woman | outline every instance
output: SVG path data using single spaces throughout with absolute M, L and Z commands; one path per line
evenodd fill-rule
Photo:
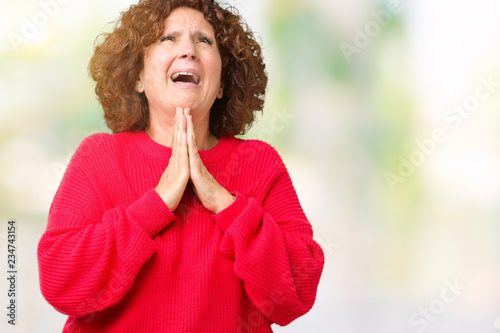
M 272 332 L 270 324 L 285 325 L 308 311 L 313 305 L 324 259 L 321 249 L 312 239 L 312 229 L 301 208 L 286 169 L 276 151 L 263 142 L 237 139 L 233 135 L 243 133 L 253 121 L 255 111 L 262 109 L 267 80 L 259 46 L 236 14 L 209 0 L 141 1 L 122 14 L 119 24 L 96 48 L 89 67 L 108 125 L 115 134 L 97 134 L 86 138 L 73 156 L 51 206 L 47 229 L 40 242 L 38 250 L 41 289 L 44 296 L 57 310 L 69 316 L 63 332 Z

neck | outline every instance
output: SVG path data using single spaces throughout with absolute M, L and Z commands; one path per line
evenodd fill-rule
M 146 129 L 146 132 L 152 140 L 164 146 L 172 147 L 172 144 L 175 125 L 175 113 L 171 116 L 167 116 L 160 118 L 150 113 L 149 125 Z M 205 150 L 213 148 L 218 143 L 218 139 L 209 132 L 209 116 L 200 119 L 193 114 L 193 123 L 196 139 L 196 143 L 198 150 Z

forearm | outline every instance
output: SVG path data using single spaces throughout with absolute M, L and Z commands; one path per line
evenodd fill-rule
M 316 290 L 322 270 L 324 258 L 321 249 L 312 238 L 312 231 L 309 223 L 298 214 L 296 216 L 292 214 L 288 220 L 280 221 L 280 226 L 271 215 L 264 211 L 261 205 L 253 199 L 247 199 L 239 195 L 232 207 L 215 217 L 216 221 L 225 232 L 221 246 L 222 253 L 235 259 L 234 269 L 236 274 L 243 280 L 247 293 L 258 310 L 274 322 L 284 325 L 307 312 L 313 305 L 316 294 Z
M 155 244 L 152 237 L 175 217 L 161 201 L 157 203 L 153 193 L 147 193 L 128 207 L 118 206 L 105 212 L 100 221 L 89 221 L 69 211 L 59 210 L 51 211 L 49 218 L 49 226 L 39 243 L 38 252 L 41 288 L 44 296 L 55 308 L 64 313 L 77 317 L 107 308 L 118 302 L 130 288 L 139 270 L 155 251 Z

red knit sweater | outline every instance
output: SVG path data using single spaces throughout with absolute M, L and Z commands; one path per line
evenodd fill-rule
M 312 238 L 312 229 L 302 210 L 285 166 L 274 149 L 260 141 L 242 140 L 231 137 L 221 139 L 214 149 L 199 152 L 203 163 L 218 182 L 237 197 L 235 201 L 220 213 L 214 214 L 205 209 L 188 185 L 177 209 L 171 212 L 154 189 L 168 164 L 172 149 L 153 142 L 144 131 L 139 133 L 101 134 L 93 135 L 84 140 L 71 160 L 50 209 L 47 229 L 40 241 L 38 251 L 41 290 L 47 301 L 59 311 L 69 316 L 63 332 L 272 332 L 270 324 L 285 325 L 308 311 L 313 305 L 324 259 L 322 250 Z

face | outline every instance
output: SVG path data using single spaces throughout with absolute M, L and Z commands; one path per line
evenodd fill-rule
M 144 58 L 144 67 L 140 74 L 140 78 L 135 87 L 138 92 L 145 92 L 149 105 L 150 112 L 174 115 L 176 107 L 190 108 L 194 118 L 198 115 L 208 115 L 211 107 L 217 97 L 221 98 L 221 59 L 216 41 L 213 27 L 204 17 L 202 13 L 194 9 L 181 7 L 172 11 L 165 21 L 163 34 L 160 41 L 150 46 L 147 51 Z

